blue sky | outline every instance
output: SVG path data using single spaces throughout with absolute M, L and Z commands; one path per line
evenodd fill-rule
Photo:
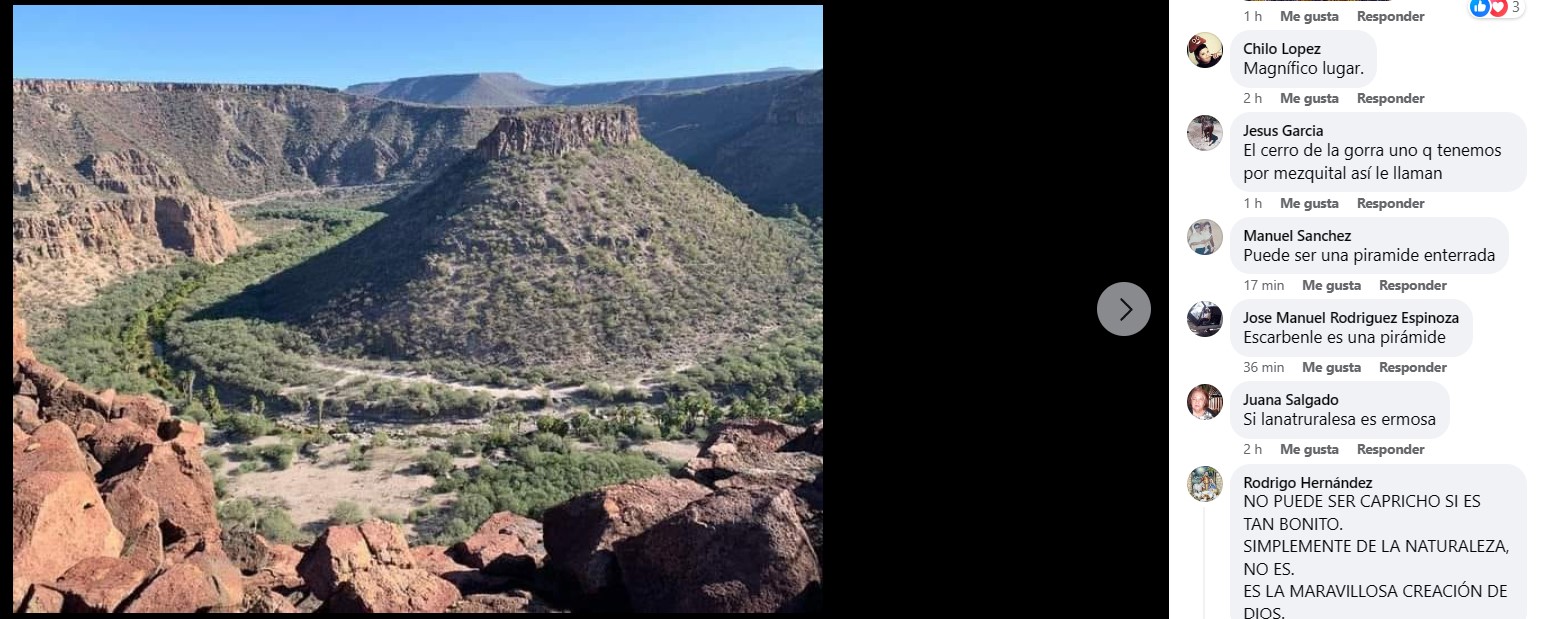
M 438 7 L 137 7 L 17 6 L 13 8 L 13 76 L 117 80 L 252 83 L 298 83 L 334 87 L 420 75 L 512 71 L 538 82 L 558 85 L 761 70 L 781 66 L 815 70 L 823 67 L 823 12 L 821 7 Z

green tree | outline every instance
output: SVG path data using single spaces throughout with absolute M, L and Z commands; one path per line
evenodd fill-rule
M 223 420 L 226 416 L 226 412 L 221 403 L 214 385 L 210 384 L 206 385 L 204 397 L 205 401 L 205 405 L 210 413 L 213 420 L 217 422 Z

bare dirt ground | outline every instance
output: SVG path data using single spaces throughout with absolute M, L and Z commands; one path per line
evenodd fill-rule
M 364 471 L 350 471 L 346 456 L 349 446 L 345 443 L 336 443 L 322 449 L 316 465 L 299 453 L 289 468 L 282 471 L 260 471 L 230 476 L 240 463 L 229 459 L 223 470 L 229 477 L 228 486 L 233 497 L 278 496 L 288 502 L 293 521 L 300 527 L 326 522 L 329 513 L 339 501 L 356 502 L 368 511 L 405 516 L 410 510 L 426 505 L 443 502 L 446 497 L 420 498 L 420 491 L 433 485 L 433 478 L 414 472 L 414 461 L 427 449 L 391 446 L 372 449 L 371 469 Z M 281 442 L 277 437 L 263 437 L 250 444 L 260 446 Z M 216 449 L 224 453 L 232 447 L 228 445 Z
M 463 390 L 485 393 L 496 398 L 532 399 L 541 397 L 543 391 L 537 388 L 527 389 L 514 389 L 447 381 L 427 374 L 412 372 L 392 372 L 369 369 L 319 361 L 314 361 L 315 366 L 321 370 L 332 371 L 346 374 L 350 377 L 360 376 L 373 379 L 403 382 L 412 382 L 432 384 Z M 552 390 L 548 392 L 554 400 L 566 399 L 581 391 L 584 387 L 576 386 Z M 333 385 L 341 388 L 350 378 L 344 378 Z
M 644 452 L 655 454 L 673 461 L 687 461 L 697 456 L 699 449 L 697 442 L 692 440 L 679 440 L 675 441 L 652 441 L 640 446 Z
M 342 363 L 316 360 L 313 365 L 320 370 L 342 373 L 347 375 L 333 384 L 333 388 L 342 388 L 357 376 L 370 379 L 431 384 L 463 390 L 485 393 L 495 398 L 538 399 L 546 393 L 556 402 L 580 396 L 585 389 L 584 385 L 549 389 L 542 387 L 516 389 L 449 381 L 422 372 L 386 371 L 348 365 Z M 609 383 L 615 389 L 630 387 L 643 390 L 653 390 L 660 385 L 665 375 L 656 372 L 643 374 L 623 383 Z M 671 369 L 671 373 L 681 372 L 695 366 L 691 364 L 678 364 Z
M 346 195 L 364 193 L 374 191 L 388 192 L 404 188 L 412 184 L 408 182 L 395 182 L 345 187 L 322 187 L 311 189 L 274 192 L 244 199 L 225 201 L 224 205 L 231 209 L 262 204 L 273 200 L 306 198 L 325 199 L 332 195 L 342 194 Z

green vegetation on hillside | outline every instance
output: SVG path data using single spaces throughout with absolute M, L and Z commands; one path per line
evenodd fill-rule
M 188 375 L 174 373 L 154 352 L 158 344 L 165 345 L 165 355 L 200 381 L 212 382 L 272 398 L 287 384 L 304 384 L 319 377 L 309 358 L 318 352 L 306 335 L 278 324 L 249 320 L 189 321 L 190 314 L 222 300 L 359 232 L 382 216 L 375 212 L 326 208 L 269 210 L 256 214 L 259 219 L 286 219 L 302 222 L 300 227 L 244 249 L 218 266 L 189 261 L 139 274 L 106 290 L 89 305 L 70 311 L 65 325 L 36 340 L 38 354 L 82 384 L 96 389 L 113 388 L 123 392 L 149 392 L 178 403 L 188 403 Z
M 733 339 L 781 325 L 800 322 L 819 309 L 822 269 L 807 227 L 791 226 L 757 217 L 719 187 L 642 142 L 623 147 L 595 147 L 561 156 L 525 156 L 490 162 L 468 159 L 430 185 L 381 206 L 390 216 L 338 246 L 211 309 L 196 322 L 276 320 L 304 328 L 319 344 L 340 356 L 471 362 L 508 372 L 536 372 L 543 376 L 571 376 L 589 371 L 622 375 L 717 349 Z

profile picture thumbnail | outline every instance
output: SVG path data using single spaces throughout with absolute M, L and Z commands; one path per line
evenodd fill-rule
M 1192 36 L 1188 41 L 1186 52 L 1188 59 L 1196 66 L 1203 68 L 1213 67 L 1221 61 L 1223 53 L 1223 44 L 1216 35 L 1206 32 L 1202 32 Z
M 1191 471 L 1188 477 L 1187 488 L 1190 495 L 1198 501 L 1209 502 L 1217 498 L 1221 493 L 1223 482 L 1222 478 L 1217 470 L 1209 466 L 1201 466 Z
M 1193 147 L 1203 151 L 1211 150 L 1220 144 L 1223 129 L 1219 120 L 1210 115 L 1200 115 L 1191 120 L 1187 129 L 1188 141 Z
M 1191 250 L 1200 255 L 1211 255 L 1219 250 L 1223 242 L 1223 235 L 1222 230 L 1215 221 L 1207 219 L 1200 219 L 1191 224 L 1187 230 L 1186 239 Z
M 1189 391 L 1186 404 L 1188 412 L 1194 417 L 1200 420 L 1211 420 L 1220 413 L 1223 405 L 1223 394 L 1215 387 L 1208 384 L 1200 384 Z
M 1223 311 L 1212 302 L 1202 301 L 1193 305 L 1187 315 L 1187 323 L 1190 330 L 1196 335 L 1203 337 L 1211 337 L 1218 332 L 1223 322 Z

